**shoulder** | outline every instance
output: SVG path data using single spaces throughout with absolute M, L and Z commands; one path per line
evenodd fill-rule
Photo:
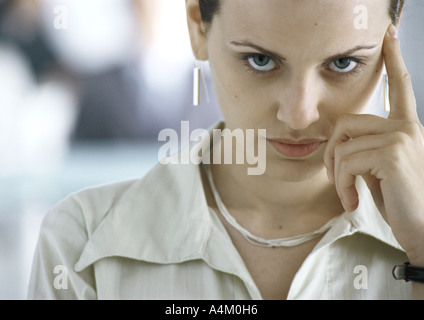
M 96 297 L 94 276 L 90 270 L 78 275 L 74 272 L 74 266 L 98 226 L 104 219 L 116 201 L 134 182 L 128 181 L 83 190 L 72 194 L 54 206 L 45 216 L 42 222 L 34 255 L 28 293 L 29 299 L 91 299 Z M 57 273 L 58 268 L 65 271 L 66 287 L 68 282 L 73 284 L 72 290 L 58 290 L 56 285 Z
M 88 235 L 94 232 L 95 230 L 102 221 L 116 206 L 131 205 L 131 201 L 137 198 L 148 194 L 152 195 L 152 191 L 156 189 L 163 189 L 165 185 L 161 181 L 161 179 L 171 179 L 173 174 L 162 165 L 158 165 L 153 168 L 143 177 L 136 179 L 115 182 L 107 184 L 89 187 L 77 191 L 71 194 L 59 202 L 48 211 L 43 221 L 42 228 L 46 228 L 65 223 L 61 220 L 71 220 L 80 227 L 86 230 Z
M 42 225 L 42 229 L 52 227 L 72 221 L 81 228 L 85 229 L 89 232 L 98 225 L 123 194 L 137 182 L 136 180 L 119 182 L 93 187 L 83 189 L 71 194 L 51 208 L 44 218 Z
M 96 294 L 94 272 L 91 268 L 86 268 L 93 262 L 106 256 L 133 256 L 132 247 L 137 252 L 141 247 L 133 244 L 150 243 L 152 234 L 163 234 L 153 227 L 166 228 L 169 220 L 165 215 L 170 216 L 172 206 L 179 201 L 174 196 L 164 197 L 171 184 L 175 190 L 182 189 L 176 182 L 181 180 L 180 166 L 169 166 L 157 165 L 143 177 L 139 179 L 118 182 L 84 189 L 72 194 L 54 206 L 45 216 L 40 229 L 36 250 L 34 256 L 28 297 L 33 298 L 50 298 L 54 299 L 95 298 Z M 65 267 L 70 282 L 75 283 L 73 290 L 58 290 L 52 285 L 56 276 L 55 271 L 57 266 Z M 78 261 L 82 267 L 86 262 L 85 267 L 77 268 Z
M 177 211 L 178 204 L 191 201 L 192 197 L 202 192 L 200 181 L 199 165 L 164 165 L 159 163 L 144 176 L 138 179 L 123 181 L 84 189 L 74 193 L 58 203 L 46 214 L 41 227 L 41 233 L 64 229 L 66 234 L 78 232 L 85 234 L 88 240 L 109 215 L 114 214 L 116 219 L 129 219 L 133 222 L 135 218 L 139 223 L 146 219 L 151 220 L 152 211 L 158 219 L 160 215 L 168 214 L 171 208 Z

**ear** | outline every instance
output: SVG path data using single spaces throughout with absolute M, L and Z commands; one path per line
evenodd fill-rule
M 200 9 L 199 4 L 199 0 L 186 0 L 186 5 L 187 21 L 190 38 L 193 53 L 198 60 L 208 60 L 207 39 L 206 32 L 204 26 L 202 22 Z

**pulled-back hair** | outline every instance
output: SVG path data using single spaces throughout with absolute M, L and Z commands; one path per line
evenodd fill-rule
M 221 6 L 221 0 L 199 0 L 200 11 L 201 11 L 202 20 L 206 25 L 210 25 L 215 15 L 219 13 Z M 390 0 L 390 4 L 388 9 L 388 13 L 392 21 L 392 24 L 396 26 L 398 25 L 401 14 L 404 4 L 405 0 Z
M 390 0 L 389 14 L 391 18 L 392 22 L 393 25 L 397 26 L 399 22 L 402 11 L 405 1 L 406 0 Z

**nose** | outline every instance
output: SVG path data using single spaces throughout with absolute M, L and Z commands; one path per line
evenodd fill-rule
M 304 130 L 319 119 L 319 112 L 318 107 L 320 103 L 320 92 L 319 83 L 312 78 L 314 77 L 305 77 L 292 78 L 288 83 L 285 83 L 278 109 L 277 118 L 288 126 L 293 130 Z

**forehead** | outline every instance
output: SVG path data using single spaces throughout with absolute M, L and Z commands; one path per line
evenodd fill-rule
M 335 49 L 343 51 L 349 49 L 354 46 L 369 42 L 378 42 L 382 41 L 384 33 L 390 23 L 388 11 L 389 0 L 256 0 L 222 0 L 221 12 L 218 19 L 225 37 L 229 38 L 248 39 L 268 48 L 287 53 L 289 49 L 301 49 L 305 51 L 314 51 L 318 48 L 333 54 Z

